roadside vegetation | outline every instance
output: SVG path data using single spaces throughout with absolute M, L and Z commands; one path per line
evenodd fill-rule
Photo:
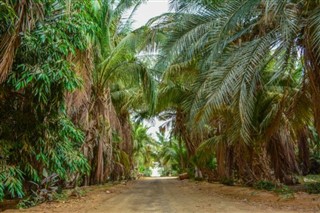
M 151 175 L 151 169 L 157 162 L 163 176 L 174 176 L 185 173 L 191 178 L 230 185 L 241 185 L 288 194 L 293 193 L 298 188 L 309 193 L 320 193 L 320 2 L 313 0 L 227 0 L 171 0 L 171 12 L 152 19 L 144 26 L 138 29 L 132 30 L 132 15 L 144 0 L 97 1 L 33 0 L 24 1 L 12 0 L 0 0 L 0 202 L 6 199 L 21 199 L 20 207 L 28 207 L 57 197 L 65 188 L 102 184 L 112 181 L 128 180 Z M 165 122 L 155 137 L 151 137 L 144 121 L 156 118 Z

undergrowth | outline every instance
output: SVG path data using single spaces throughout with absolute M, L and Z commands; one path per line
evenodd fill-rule
M 256 189 L 263 190 L 271 191 L 275 190 L 276 186 L 275 184 L 269 181 L 264 180 L 260 180 L 262 181 L 259 181 L 254 184 L 254 188 Z
M 285 200 L 294 198 L 294 194 L 293 190 L 288 187 L 288 186 L 281 184 L 276 184 L 272 182 L 264 180 L 260 180 L 262 181 L 259 181 L 254 184 L 254 188 L 259 190 L 263 190 L 272 191 L 279 195 L 281 199 L 283 199 Z
M 220 180 L 221 183 L 225 185 L 232 186 L 234 186 L 234 179 L 230 178 L 224 178 Z
M 305 184 L 306 188 L 306 191 L 310 194 L 320 194 L 320 182 L 316 182 L 312 183 L 307 183 Z

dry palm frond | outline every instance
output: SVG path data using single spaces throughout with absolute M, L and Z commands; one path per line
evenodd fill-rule
M 83 84 L 82 88 L 71 93 L 68 93 L 66 97 L 67 109 L 68 113 L 73 119 L 77 123 L 85 129 L 89 129 L 89 120 L 88 122 L 89 111 L 90 103 L 89 105 L 91 94 L 91 88 L 92 84 L 91 73 L 93 69 L 92 60 L 92 52 L 90 48 L 84 52 L 77 51 L 76 56 L 70 56 L 68 60 L 73 64 L 75 71 L 79 77 L 81 77 Z
M 0 84 L 6 79 L 8 74 L 12 68 L 13 63 L 16 51 L 20 43 L 20 37 L 26 32 L 31 31 L 34 27 L 37 21 L 43 19 L 44 16 L 42 4 L 38 3 L 34 3 L 33 1 L 26 1 L 24 0 L 19 2 L 12 6 L 16 14 L 15 22 L 12 28 L 7 29 L 6 33 L 0 37 Z
M 13 62 L 16 48 L 17 48 L 18 40 L 18 36 L 15 31 L 13 35 L 8 34 L 1 40 L 0 47 L 1 52 L 0 53 L 0 83 L 2 83 L 6 78 L 12 67 Z

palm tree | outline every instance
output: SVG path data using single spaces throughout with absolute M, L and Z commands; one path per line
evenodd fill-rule
M 304 1 L 297 3 L 293 1 L 282 1 L 281 3 L 272 1 L 203 1 L 190 1 L 175 1 L 174 5 L 178 11 L 175 15 L 183 18 L 176 28 L 167 44 L 170 50 L 168 56 L 175 58 L 183 56 L 183 61 L 189 61 L 194 58 L 201 57 L 200 63 L 206 72 L 202 75 L 202 80 L 199 90 L 204 88 L 208 91 L 214 91 L 207 94 L 206 102 L 201 103 L 209 108 L 216 107 L 222 104 L 232 102 L 238 105 L 242 118 L 241 122 L 242 126 L 241 135 L 246 140 L 250 140 L 252 109 L 256 94 L 254 92 L 259 87 L 260 73 L 271 63 L 276 63 L 275 77 L 280 75 L 289 74 L 295 71 L 300 60 L 305 73 L 309 72 L 304 58 L 307 47 L 306 40 L 317 45 L 317 31 L 311 32 L 305 28 L 305 22 L 309 29 L 316 30 L 311 26 L 316 26 L 316 13 L 311 12 L 317 10 L 318 3 L 311 1 Z M 199 107 L 196 103 L 192 106 L 197 113 Z M 309 38 L 302 41 L 302 35 Z M 311 94 L 315 94 L 314 87 Z M 313 60 L 311 64 L 317 63 Z M 200 95 L 196 101 L 201 99 Z M 308 14 L 303 16 L 299 14 Z
M 247 156 L 260 158 L 259 154 L 268 152 L 271 158 L 272 169 L 276 170 L 277 178 L 284 182 L 286 174 L 280 173 L 278 168 L 284 166 L 289 173 L 297 172 L 292 143 L 296 140 L 295 134 L 309 124 L 312 119 L 310 115 L 310 108 L 304 107 L 298 102 L 311 103 L 310 96 L 313 100 L 314 124 L 318 130 L 317 113 L 319 104 L 315 100 L 318 96 L 317 66 L 318 45 L 319 37 L 317 31 L 317 12 L 320 3 L 313 1 L 244 1 L 240 0 L 224 1 L 201 1 L 185 0 L 171 3 L 176 12 L 161 17 L 163 21 L 157 26 L 161 29 L 165 28 L 168 32 L 168 40 L 162 48 L 166 68 L 176 64 L 185 65 L 195 62 L 199 73 L 196 81 L 191 88 L 194 93 L 184 100 L 185 109 L 190 109 L 188 117 L 192 127 L 200 127 L 200 132 L 209 126 L 212 133 L 218 136 L 222 148 L 217 155 L 223 154 L 224 158 L 230 156 L 229 160 L 221 159 L 222 162 L 229 162 L 230 171 L 234 169 L 234 158 L 241 153 L 247 152 Z M 250 176 L 255 180 L 257 175 L 253 173 L 241 176 Z M 260 174 L 268 174 L 268 166 L 261 166 L 266 170 Z M 257 158 L 257 162 L 268 162 L 264 160 Z M 274 108 L 262 111 L 266 106 Z M 282 89 L 276 91 L 271 85 Z M 266 149 L 263 144 L 269 144 Z M 248 158 L 247 162 L 253 161 Z M 255 166 L 251 164 L 248 168 Z
M 172 137 L 173 138 L 166 139 L 164 135 L 164 134 L 159 133 L 157 134 L 158 138 L 158 143 L 160 143 L 161 148 L 158 157 L 162 167 L 164 167 L 164 171 L 169 173 L 171 174 L 174 172 L 179 174 L 180 173 L 185 172 L 186 168 L 186 167 L 185 163 L 188 161 L 187 157 L 187 153 L 185 147 L 180 145 L 182 144 L 176 139 Z M 169 174 L 164 174 L 167 175 Z
M 86 143 L 83 147 L 83 151 L 88 158 L 93 169 L 89 178 L 85 183 L 100 183 L 105 182 L 112 171 L 115 164 L 113 153 L 118 153 L 114 148 L 124 150 L 129 157 L 132 153 L 132 141 L 129 111 L 134 108 L 134 103 L 138 100 L 142 103 L 141 98 L 147 102 L 153 102 L 155 88 L 152 75 L 150 74 L 146 63 L 136 56 L 141 51 L 148 45 L 149 34 L 146 28 L 144 28 L 131 32 L 130 27 L 130 19 L 123 23 L 123 16 L 125 12 L 132 10 L 132 13 L 143 1 L 112 1 L 103 0 L 99 1 L 95 1 L 91 12 L 91 16 L 96 27 L 95 33 L 89 36 L 93 46 L 82 56 L 74 59 L 85 66 L 78 72 L 86 81 L 85 89 L 74 94 L 69 100 L 69 112 L 75 112 L 73 117 L 87 132 Z M 122 143 L 114 147 L 112 138 L 113 132 L 117 132 L 122 139 Z
M 157 157 L 158 147 L 159 146 L 157 142 L 148 134 L 148 128 L 141 124 L 137 123 L 135 123 L 133 127 L 133 156 L 135 160 L 134 165 L 134 166 L 138 171 L 136 172 L 140 173 L 144 171 L 149 171 Z
M 167 119 L 169 118 L 170 125 L 172 129 L 172 134 L 177 140 L 181 151 L 185 145 L 187 152 L 187 160 L 183 160 L 184 156 L 180 153 L 181 172 L 182 171 L 187 168 L 194 169 L 199 172 L 195 172 L 201 176 L 201 166 L 197 164 L 194 160 L 196 157 L 196 153 L 199 146 L 208 136 L 208 132 L 204 131 L 195 131 L 193 127 L 189 125 L 190 117 L 189 118 L 190 111 L 190 107 L 184 103 L 186 99 L 192 99 L 195 94 L 191 85 L 193 85 L 199 74 L 199 71 L 196 66 L 196 62 L 183 63 L 178 60 L 172 62 L 168 68 L 164 70 L 159 88 L 156 112 L 158 112 L 160 118 Z M 163 65 L 162 56 L 160 55 L 158 59 L 159 63 L 156 65 L 156 69 L 161 69 Z

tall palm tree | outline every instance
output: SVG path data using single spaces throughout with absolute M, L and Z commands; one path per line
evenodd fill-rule
M 144 28 L 131 32 L 130 25 L 130 20 L 124 21 L 123 14 L 129 11 L 134 12 L 143 1 L 125 0 L 127 1 L 114 1 L 102 0 L 93 2 L 93 9 L 91 12 L 96 29 L 94 35 L 89 35 L 92 45 L 87 54 L 80 58 L 80 63 L 85 64 L 84 68 L 80 73 L 83 79 L 87 80 L 84 90 L 70 98 L 69 107 L 74 108 L 75 114 L 75 120 L 79 121 L 87 132 L 86 143 L 83 148 L 85 154 L 91 163 L 93 169 L 89 178 L 85 183 L 101 183 L 106 181 L 113 169 L 114 163 L 113 153 L 117 153 L 114 148 L 119 148 L 125 150 L 129 156 L 132 154 L 132 144 L 129 111 L 132 107 L 134 102 L 140 98 L 147 100 L 153 101 L 155 88 L 152 75 L 149 72 L 147 65 L 141 60 L 136 55 L 148 45 L 148 31 Z M 119 134 L 123 142 L 116 147 L 114 147 L 112 141 L 114 130 Z M 79 104 L 74 104 L 78 99 Z
M 186 99 L 192 99 L 195 94 L 191 85 L 193 85 L 199 74 L 199 71 L 195 62 L 184 63 L 177 60 L 172 62 L 168 68 L 163 71 L 163 75 L 159 86 L 157 106 L 156 110 L 162 118 L 166 119 L 169 118 L 172 130 L 172 135 L 177 138 L 177 140 L 181 151 L 185 145 L 188 157 L 187 161 L 181 159 L 185 158 L 180 154 L 182 170 L 188 167 L 195 167 L 193 169 L 199 170 L 196 174 L 201 174 L 200 167 L 193 159 L 196 158 L 196 153 L 199 146 L 207 137 L 207 131 L 196 131 L 193 127 L 189 125 L 190 117 L 190 107 L 184 103 Z M 163 63 L 161 54 L 158 58 L 159 62 L 155 68 L 161 70 Z
M 158 26 L 167 30 L 168 34 L 168 41 L 162 48 L 164 54 L 167 68 L 178 62 L 184 65 L 195 61 L 199 72 L 196 82 L 192 86 L 193 94 L 184 101 L 185 108 L 190 109 L 190 119 L 201 131 L 208 126 L 215 132 L 221 135 L 221 129 L 228 134 L 219 139 L 230 145 L 224 148 L 226 156 L 234 156 L 234 152 L 248 152 L 248 156 L 253 156 L 253 152 L 259 153 L 258 148 L 254 144 L 262 139 L 268 144 L 268 152 L 271 153 L 273 168 L 278 171 L 279 162 L 287 165 L 288 171 L 296 171 L 292 153 L 292 144 L 280 145 L 286 141 L 296 141 L 295 132 L 300 130 L 291 131 L 292 123 L 299 123 L 296 119 L 302 121 L 302 130 L 313 119 L 318 130 L 318 105 L 315 99 L 319 97 L 318 88 L 317 74 L 319 34 L 317 29 L 319 2 L 315 1 L 284 1 L 260 0 L 204 1 L 183 0 L 171 2 L 175 13 L 163 15 L 162 21 Z M 312 96 L 314 117 L 310 116 L 310 108 L 301 106 L 299 102 L 309 103 Z M 257 120 L 258 114 L 265 106 L 274 107 L 270 112 L 264 111 L 261 116 L 262 120 Z M 265 103 L 261 97 L 273 100 L 267 105 L 261 106 L 260 102 Z M 292 163 L 280 161 L 277 156 L 283 156 Z M 282 90 L 273 90 L 270 86 L 278 86 Z M 230 159 L 230 166 L 234 165 L 234 159 Z M 290 156 L 285 154 L 286 150 L 290 150 Z M 286 174 L 280 174 L 282 181 Z M 303 111 L 307 114 L 303 119 Z M 221 117 L 227 111 L 225 118 Z M 295 77 L 297 69 L 299 74 Z M 236 148 L 231 144 L 237 144 Z

